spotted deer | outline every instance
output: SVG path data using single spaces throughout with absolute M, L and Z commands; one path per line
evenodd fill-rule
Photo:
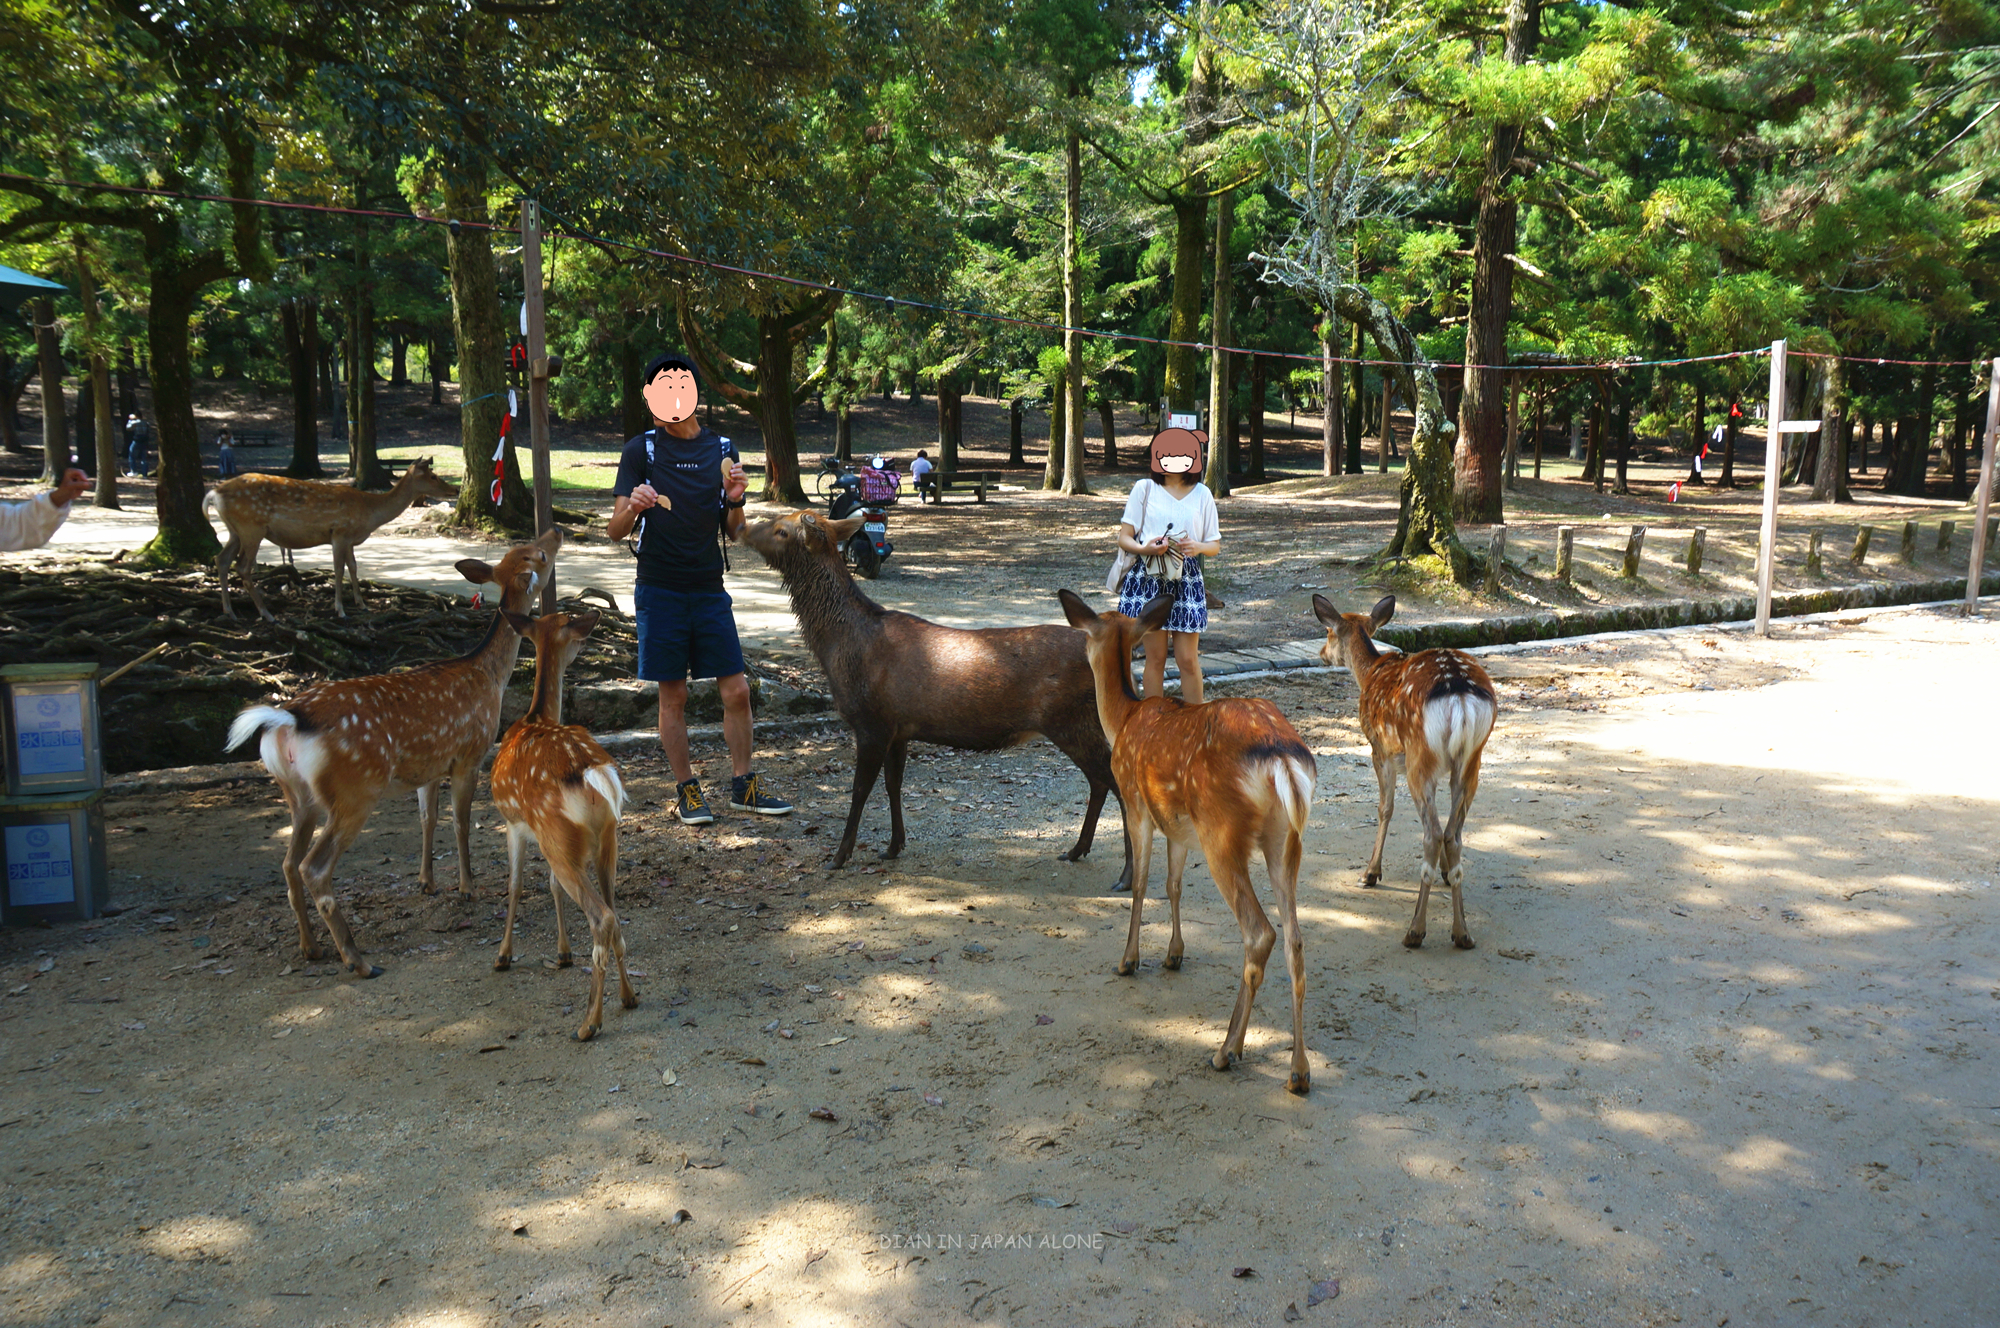
M 562 894 L 566 892 L 587 916 L 592 936 L 592 979 L 589 1006 L 575 1040 L 590 1041 L 601 1029 L 606 967 L 616 962 L 623 1008 L 632 1009 L 639 1003 L 626 971 L 624 942 L 613 904 L 618 848 L 618 824 L 626 797 L 616 763 L 583 727 L 561 723 L 562 675 L 598 621 L 597 612 L 549 615 L 532 621 L 510 612 L 512 625 L 536 644 L 534 699 L 528 712 L 508 730 L 495 757 L 491 775 L 493 799 L 508 822 L 510 864 L 507 924 L 495 970 L 511 968 L 514 924 L 522 892 L 523 868 L 529 843 L 538 843 L 550 867 L 558 936 L 557 965 L 567 967 L 572 959 L 562 913 Z M 592 890 L 586 875 L 594 864 L 598 889 Z
M 204 498 L 204 507 L 216 511 L 229 533 L 216 565 L 224 616 L 236 617 L 228 592 L 229 567 L 234 561 L 256 609 L 266 620 L 276 623 L 254 579 L 257 552 L 266 538 L 285 551 L 331 544 L 334 564 L 334 599 L 337 616 L 346 617 L 340 596 L 343 573 L 350 578 L 357 608 L 364 608 L 353 548 L 418 500 L 455 498 L 459 486 L 434 474 L 428 458 L 413 461 L 389 491 L 367 491 L 346 483 L 304 480 L 269 474 L 247 474 L 219 482 Z
M 1489 676 L 1473 658 L 1455 649 L 1434 649 L 1408 654 L 1379 652 L 1371 634 L 1393 617 L 1395 597 L 1384 596 L 1367 615 L 1339 613 L 1323 596 L 1313 596 L 1314 613 L 1327 630 L 1321 660 L 1349 668 L 1359 688 L 1359 722 L 1370 743 L 1379 787 L 1378 832 L 1363 884 L 1366 889 L 1380 884 L 1385 840 L 1393 811 L 1397 771 L 1403 772 L 1424 824 L 1424 859 L 1414 917 L 1402 943 L 1409 948 L 1421 947 L 1426 935 L 1428 898 L 1432 885 L 1441 880 L 1450 886 L 1453 910 L 1452 942 L 1460 949 L 1475 948 L 1466 923 L 1463 901 L 1462 835 L 1465 819 L 1477 790 L 1481 757 L 1497 716 L 1497 699 Z M 1439 775 L 1449 776 L 1451 803 L 1447 818 L 1441 824 L 1433 797 Z
M 283 870 L 299 929 L 301 954 L 309 960 L 323 957 L 310 929 L 306 899 L 315 903 L 348 970 L 368 978 L 382 971 L 364 962 L 331 890 L 332 872 L 383 796 L 393 789 L 416 789 L 423 829 L 423 855 L 418 878 L 427 894 L 436 891 L 432 863 L 439 783 L 451 778 L 461 897 L 471 895 L 470 846 L 471 804 L 480 764 L 498 732 L 502 695 L 517 658 L 521 637 L 504 610 L 521 613 L 548 572 L 561 536 L 553 531 L 539 542 L 513 547 L 495 567 L 471 558 L 456 567 L 473 584 L 500 586 L 502 606 L 482 643 L 465 656 L 396 673 L 320 683 L 281 706 L 248 706 L 231 725 L 225 751 L 261 735 L 261 759 L 276 779 L 291 815 L 291 834 Z
M 1132 859 L 1132 909 L 1125 950 L 1116 972 L 1128 976 L 1135 972 L 1154 829 L 1167 837 L 1167 893 L 1173 925 L 1164 968 L 1178 970 L 1184 953 L 1179 914 L 1182 877 L 1189 849 L 1199 844 L 1208 868 L 1243 933 L 1244 955 L 1241 984 L 1225 1039 L 1210 1063 L 1222 1071 L 1242 1054 L 1250 1011 L 1276 937 L 1249 879 L 1248 862 L 1253 850 L 1262 855 L 1279 907 L 1290 979 L 1294 1035 L 1288 1089 L 1299 1095 L 1310 1091 L 1303 1025 L 1305 974 L 1296 899 L 1303 833 L 1315 790 L 1316 760 L 1278 708 L 1266 699 L 1228 698 L 1190 705 L 1177 698 L 1138 699 L 1132 687 L 1131 656 L 1144 634 L 1162 628 L 1172 606 L 1171 593 L 1155 598 L 1136 619 L 1114 612 L 1098 615 L 1078 595 L 1063 589 L 1058 595 L 1069 623 L 1085 632 L 1100 722 L 1112 752 L 1112 769 L 1124 802 Z

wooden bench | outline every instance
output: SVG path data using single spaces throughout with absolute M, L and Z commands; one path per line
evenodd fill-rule
M 233 442 L 235 446 L 266 447 L 273 445 L 277 439 L 277 434 L 273 431 L 249 431 L 233 434 Z
M 928 478 L 928 483 L 922 495 L 925 501 L 941 505 L 945 493 L 955 488 L 962 492 L 968 489 L 973 489 L 977 503 L 985 504 L 988 487 L 997 486 L 1003 477 L 1001 472 L 959 470 L 952 472 L 933 471 Z

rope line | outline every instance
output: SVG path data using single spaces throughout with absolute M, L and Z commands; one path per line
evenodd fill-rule
M 883 304 L 892 311 L 899 306 L 948 315 L 1112 341 L 1286 360 L 1312 364 L 1332 363 L 1365 367 L 1403 367 L 1400 360 L 1321 355 L 1183 341 L 1089 328 L 899 297 L 708 260 L 663 249 L 600 237 L 577 228 L 545 229 L 549 238 L 566 238 L 710 270 Z M 15 180 L 41 187 L 110 192 L 388 220 L 513 233 L 517 227 L 439 217 L 426 214 L 177 191 L 160 188 L 42 178 L 0 170 L 0 180 Z M 1476 364 L 1448 361 L 1424 361 L 1429 368 L 1497 370 L 1512 373 L 1588 373 L 1652 367 L 1667 367 L 1769 356 L 1768 346 L 1753 349 L 1657 360 L 1629 358 L 1550 365 L 1516 364 Z M 1850 363 L 1953 367 L 1984 364 L 1986 360 L 1905 360 L 1790 350 L 1787 354 L 1816 359 L 1840 358 Z M 544 205 L 545 215 L 556 215 Z

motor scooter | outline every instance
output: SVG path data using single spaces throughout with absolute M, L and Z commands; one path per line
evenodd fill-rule
M 864 524 L 848 541 L 843 551 L 854 570 L 865 579 L 874 579 L 879 576 L 883 562 L 893 553 L 893 545 L 888 537 L 887 509 L 898 501 L 902 477 L 892 464 L 877 456 L 851 474 L 844 474 L 831 481 L 830 516 L 839 521 L 860 514 Z

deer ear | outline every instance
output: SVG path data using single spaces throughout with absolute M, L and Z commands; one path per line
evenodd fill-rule
M 1323 595 L 1313 594 L 1312 599 L 1313 611 L 1317 619 L 1328 628 L 1337 628 L 1340 622 L 1341 616 L 1335 607 Z
M 1396 604 L 1394 595 L 1386 595 L 1373 608 L 1370 615 L 1371 626 L 1377 628 L 1391 620 L 1395 611 Z
M 530 636 L 534 621 L 526 615 L 503 610 L 502 615 L 512 629 L 518 634 L 524 636 Z
M 1161 629 L 1169 617 L 1175 601 L 1175 592 L 1163 592 L 1145 605 L 1137 620 L 1143 634 Z
M 865 518 L 858 516 L 847 519 L 827 522 L 824 527 L 831 537 L 833 547 L 838 548 L 846 543 L 863 525 Z
M 484 585 L 494 582 L 494 569 L 488 564 L 478 559 L 466 558 L 455 563 L 455 567 L 465 579 L 476 585 Z
M 1058 590 L 1057 597 L 1062 606 L 1069 625 L 1075 628 L 1086 629 L 1092 624 L 1100 621 L 1099 617 L 1079 595 L 1065 588 Z
M 579 639 L 588 636 L 597 624 L 600 618 L 599 611 L 587 611 L 570 616 L 567 626 L 569 631 Z

